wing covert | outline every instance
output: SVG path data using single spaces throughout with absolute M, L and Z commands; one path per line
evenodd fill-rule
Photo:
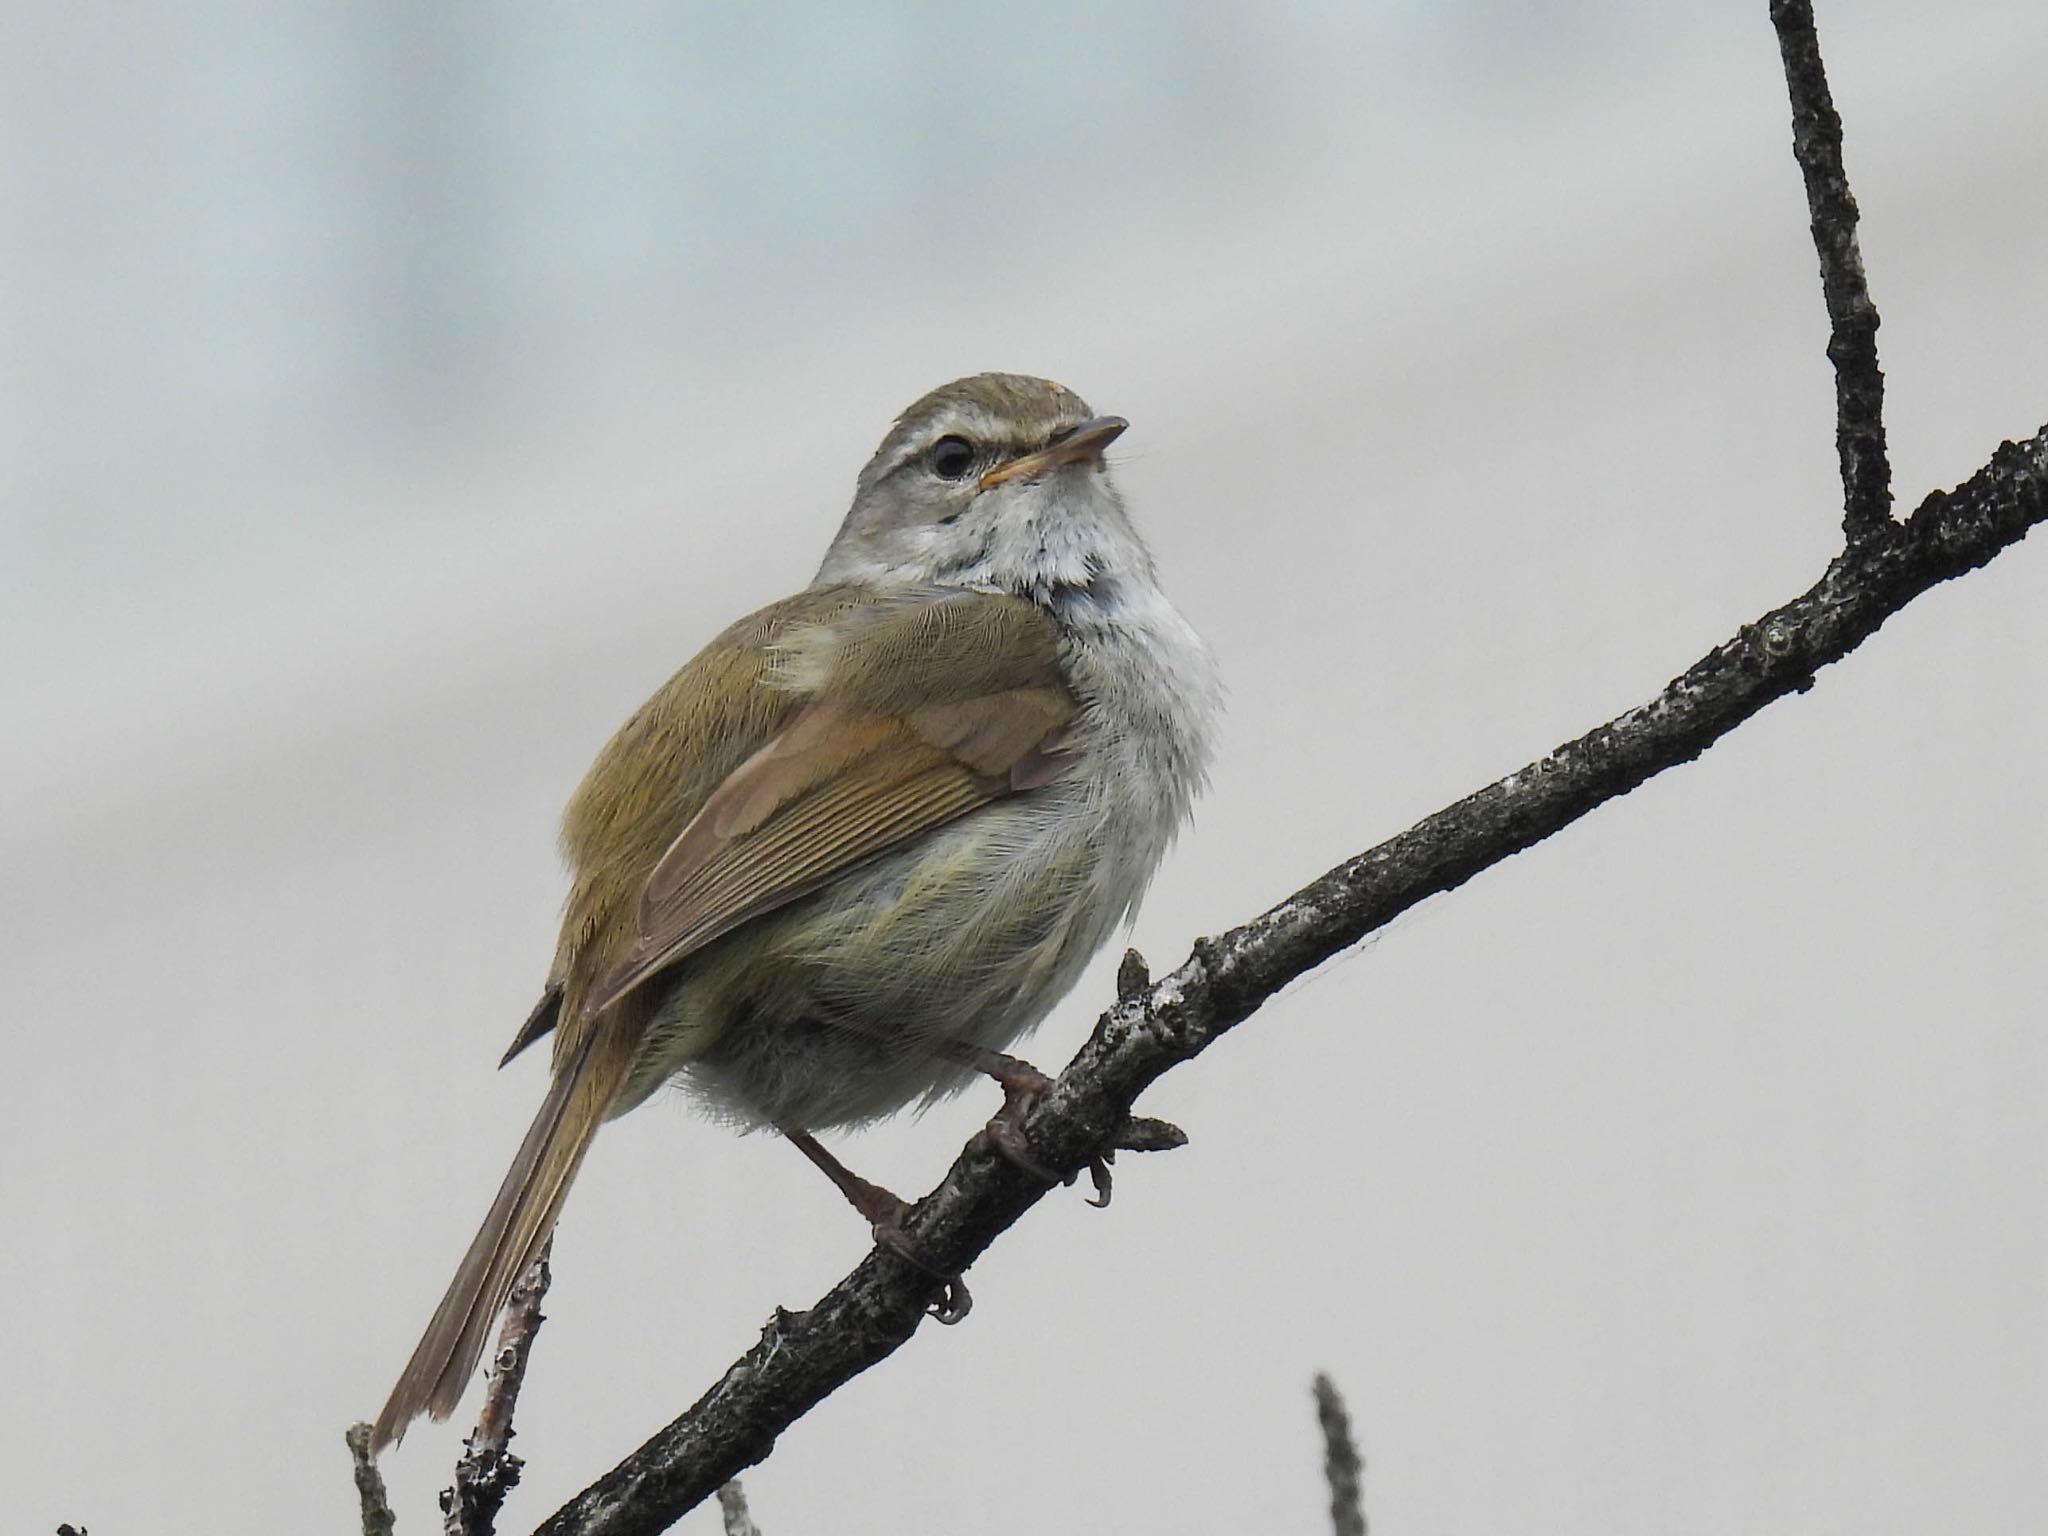
M 750 920 L 795 900 L 875 856 L 1002 797 L 1050 783 L 1068 762 L 1069 728 L 1079 708 L 1059 665 L 1058 631 L 1052 620 L 1028 601 L 991 594 L 965 592 L 878 604 L 785 640 L 811 698 L 788 725 L 723 779 L 660 858 L 642 892 L 638 935 L 588 997 L 591 1011 L 608 1006 L 662 970 Z

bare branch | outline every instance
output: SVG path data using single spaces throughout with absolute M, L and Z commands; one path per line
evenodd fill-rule
M 368 1423 L 358 1422 L 346 1431 L 345 1440 L 351 1454 L 355 1484 L 358 1492 L 363 1536 L 394 1536 L 395 1516 L 389 1504 L 386 1488 L 370 1447 L 372 1428 Z
M 717 1492 L 724 1528 L 724 1536 L 761 1536 L 760 1527 L 752 1520 L 741 1483 L 736 1479 L 720 1485 Z
M 514 1431 L 512 1421 L 532 1345 L 544 1317 L 540 1309 L 551 1280 L 551 1238 L 511 1291 L 476 1428 L 456 1466 L 453 1486 L 440 1495 L 445 1536 L 492 1536 L 502 1504 L 519 1480 L 524 1461 L 507 1450 Z
M 1126 956 L 1113 1006 L 1035 1111 L 1027 1129 L 1035 1161 L 1070 1177 L 1103 1163 L 1128 1132 L 1132 1103 L 1160 1075 L 1198 1054 L 1291 981 L 1432 895 L 1451 890 L 1666 769 L 1689 761 L 1776 699 L 1811 687 L 1819 668 L 1844 657 L 1921 592 L 1986 562 L 2048 517 L 2048 428 L 2019 445 L 2002 444 L 1985 468 L 1953 493 L 1933 493 L 1902 527 L 1892 520 L 1873 309 L 1856 244 L 1857 210 L 1842 167 L 1840 123 L 1831 103 L 1807 0 L 1771 0 L 1793 106 L 1795 154 L 1803 172 L 1830 319 L 1844 497 L 1845 550 L 1807 592 L 1747 625 L 1647 702 L 1334 869 L 1249 923 L 1196 945 L 1188 961 L 1155 984 L 1139 956 Z M 661 1530 L 771 1452 L 777 1435 L 825 1396 L 908 1340 L 930 1302 L 930 1274 L 878 1249 L 806 1313 L 775 1312 L 757 1344 L 694 1406 L 546 1522 L 540 1536 L 643 1536 Z M 963 1271 L 1047 1189 L 977 1138 L 903 1224 L 905 1235 L 933 1266 Z M 1339 1536 L 1363 1530 L 1362 1509 L 1350 1525 L 1346 1489 L 1356 1490 L 1356 1459 L 1333 1387 L 1317 1378 Z
M 1890 471 L 1883 418 L 1883 381 L 1875 342 L 1880 319 L 1869 295 L 1857 237 L 1858 208 L 1848 184 L 1843 159 L 1841 121 L 1833 105 L 1815 30 L 1811 0 L 1771 0 L 1770 17 L 1777 32 L 1792 105 L 1794 154 L 1802 172 L 1831 330 L 1827 352 L 1836 372 L 1838 458 L 1844 490 L 1844 534 L 1852 546 L 1891 527 Z
M 1747 625 L 1647 702 L 1331 871 L 1247 924 L 1196 944 L 1190 958 L 1171 974 L 1118 1000 L 1040 1104 L 1027 1125 L 1033 1158 L 1059 1173 L 1079 1172 L 1118 1141 L 1137 1096 L 1168 1069 L 1197 1055 L 1292 980 L 1432 895 L 1452 889 L 1668 768 L 1687 762 L 1776 699 L 1811 687 L 1817 669 L 1846 655 L 1921 592 L 1983 564 L 2048 518 L 2048 428 L 2021 444 L 2003 444 L 1986 467 L 1955 492 L 1932 494 L 1903 527 L 1845 550 L 1809 591 Z M 659 1531 L 772 1450 L 777 1435 L 828 1394 L 899 1347 L 916 1329 L 930 1296 L 931 1278 L 890 1253 L 875 1251 L 807 1312 L 776 1312 L 753 1347 L 690 1409 L 548 1520 L 543 1536 L 644 1536 Z M 1011 1161 L 971 1142 L 940 1185 L 907 1216 L 903 1231 L 934 1266 L 963 1270 L 1047 1191 Z
M 1312 1385 L 1325 1447 L 1325 1471 L 1331 1494 L 1331 1516 L 1335 1536 L 1366 1536 L 1367 1526 L 1361 1495 L 1362 1460 L 1356 1448 L 1344 1403 L 1329 1375 L 1317 1372 Z

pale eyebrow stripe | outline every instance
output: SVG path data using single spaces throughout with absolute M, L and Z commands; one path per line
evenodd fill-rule
M 900 451 L 888 461 L 884 474 L 893 473 L 922 455 L 934 444 L 947 435 L 961 435 L 979 447 L 993 446 L 1004 452 L 1013 451 L 1013 445 L 999 440 L 1000 434 L 984 413 L 963 411 L 956 407 L 927 426 L 919 435 L 908 440 Z

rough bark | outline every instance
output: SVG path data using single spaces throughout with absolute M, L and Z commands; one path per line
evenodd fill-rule
M 1842 124 L 1833 104 L 1822 61 L 1810 0 L 1771 0 L 1770 17 L 1777 32 L 1792 105 L 1794 156 L 1802 171 L 1830 326 L 1828 355 L 1836 373 L 1838 455 L 1844 490 L 1844 534 L 1850 545 L 1881 531 L 1891 522 L 1890 472 L 1882 413 L 1884 385 L 1875 342 L 1880 319 L 1869 294 L 1857 234 L 1859 212 L 1844 168 Z
M 494 1536 L 496 1519 L 508 1495 L 517 1486 L 524 1463 L 509 1451 L 515 1409 L 533 1344 L 544 1316 L 540 1309 L 551 1281 L 551 1238 L 515 1285 L 508 1300 L 478 1422 L 456 1464 L 453 1484 L 440 1495 L 445 1536 Z

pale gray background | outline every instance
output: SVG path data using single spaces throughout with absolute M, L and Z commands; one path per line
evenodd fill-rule
M 1049 372 L 1133 421 L 1117 469 L 1177 597 L 1221 655 L 1233 698 L 1214 786 L 1136 928 L 1157 966 L 1352 852 L 1632 703 L 1819 570 L 1837 537 L 1824 328 L 1764 1 L 1093 6 L 11 5 L 0 38 L 0 911 L 10 1068 L 0 1083 L 0 1529 L 139 1534 L 353 1530 L 342 1426 L 379 1406 L 538 1098 L 541 1062 L 491 1069 L 544 974 L 560 892 L 551 818 L 611 725 L 720 624 L 806 580 L 873 440 L 928 385 L 983 367 Z M 1298 986 L 1147 1102 L 1192 1131 L 1189 1151 L 1127 1166 L 1109 1214 L 1057 1196 L 975 1269 L 972 1322 L 934 1330 L 795 1429 L 748 1484 L 769 1533 L 1322 1530 L 1310 1372 L 1336 1373 L 1366 1445 L 1374 1529 L 1385 1533 L 2023 1530 L 2039 1522 L 2048 1427 L 2048 1044 L 2041 1026 L 2048 550 L 2029 546 L 1922 602 L 1804 697 Z M 2035 1 L 1832 0 L 1822 14 L 1880 306 L 1899 487 L 1912 500 L 2048 418 L 2048 115 L 2039 92 L 2048 16 Z M 604 1135 L 563 1224 L 558 1280 L 519 1423 L 531 1468 L 505 1528 L 524 1529 L 704 1388 L 777 1304 L 806 1305 L 864 1251 L 859 1224 L 788 1148 L 734 1137 L 664 1101 Z M 984 1094 L 846 1146 L 870 1175 L 920 1193 L 992 1105 Z M 459 1431 L 419 1429 L 388 1464 L 403 1531 L 429 1531 Z M 1031 1046 L 1057 1067 L 1110 993 L 1105 966 Z

